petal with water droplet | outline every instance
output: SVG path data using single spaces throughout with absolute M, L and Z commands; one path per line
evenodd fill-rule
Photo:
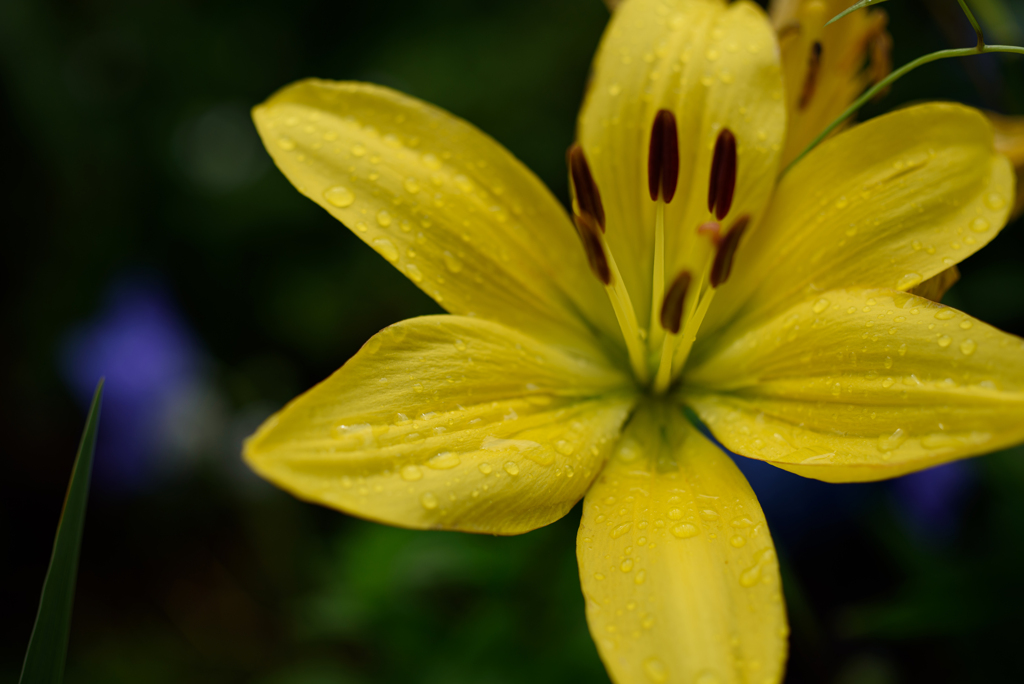
M 1002 332 L 959 311 L 907 293 L 890 290 L 834 290 L 821 295 L 833 304 L 823 312 L 815 312 L 818 295 L 762 323 L 718 338 L 716 348 L 695 361 L 684 380 L 685 398 L 725 446 L 736 453 L 766 461 L 800 474 L 829 481 L 868 481 L 893 477 L 955 459 L 981 454 L 1024 442 L 1024 340 Z
M 351 229 L 451 313 L 487 318 L 561 344 L 593 345 L 593 328 L 621 340 L 612 310 L 603 289 L 590 272 L 573 226 L 562 207 L 541 182 L 503 147 L 473 126 L 431 105 L 378 85 L 309 79 L 287 86 L 252 111 L 255 124 L 278 168 L 306 195 Z M 288 120 L 312 121 L 307 127 L 286 126 Z M 276 143 L 287 127 L 288 145 Z
M 479 319 L 446 315 L 411 319 L 382 330 L 337 372 L 271 417 L 245 444 L 245 459 L 258 474 L 297 496 L 359 516 L 405 527 L 453 529 L 498 534 L 520 533 L 550 523 L 563 515 L 581 498 L 611 449 L 634 399 L 628 380 L 620 373 L 592 360 L 569 354 L 499 324 Z M 571 440 L 574 450 L 556 446 Z
M 625 684 L 647 684 L 651 682 L 779 682 L 786 653 L 786 620 L 774 547 L 762 512 L 749 485 L 730 458 L 694 429 L 676 406 L 640 406 L 626 430 L 626 442 L 643 451 L 641 457 L 614 455 L 587 495 L 576 545 L 589 628 L 613 680 Z M 730 521 L 739 519 L 750 523 L 742 530 L 742 543 L 729 542 L 738 536 Z M 716 514 L 710 522 L 699 514 L 713 505 Z M 671 510 L 681 510 L 681 522 L 669 522 Z M 686 524 L 680 535 L 672 530 Z M 613 496 L 616 504 L 604 503 Z
M 1006 223 L 1010 205 L 994 209 L 986 200 L 993 192 L 1013 196 L 1013 170 L 1009 161 L 994 150 L 992 128 L 978 111 L 958 104 L 933 103 L 903 109 L 865 122 L 821 144 L 781 179 L 765 219 L 745 240 L 735 256 L 731 278 L 718 293 L 705 320 L 706 332 L 736 317 L 768 316 L 814 292 L 846 287 L 881 287 L 906 290 L 939 274 L 989 243 Z M 970 226 L 982 217 L 992 229 L 972 234 Z M 834 204 L 839 197 L 849 198 L 848 206 L 838 210 Z M 971 233 L 975 240 L 960 242 L 963 233 Z

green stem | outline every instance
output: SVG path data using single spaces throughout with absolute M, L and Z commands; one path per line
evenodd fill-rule
M 876 95 L 903 76 L 919 67 L 932 62 L 949 58 L 964 57 L 989 53 L 1012 53 L 1024 55 L 1024 47 L 997 45 L 982 45 L 973 47 L 943 50 L 923 56 L 907 64 L 893 72 L 869 89 L 818 135 L 801 154 L 794 159 L 780 174 L 780 178 L 832 133 L 839 126 Z
M 976 32 L 977 38 L 977 48 L 983 49 L 985 44 L 983 35 L 979 24 L 966 4 L 965 0 L 957 0 L 965 13 L 969 21 Z

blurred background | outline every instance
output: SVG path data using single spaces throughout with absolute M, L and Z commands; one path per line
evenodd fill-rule
M 574 556 L 578 509 L 557 524 L 514 539 L 404 531 L 364 522 L 295 500 L 257 479 L 240 463 L 240 442 L 272 411 L 340 366 L 375 331 L 399 319 L 438 311 L 434 303 L 276 173 L 256 135 L 247 110 L 281 86 L 305 76 L 376 81 L 439 104 L 493 134 L 566 199 L 564 160 L 589 63 L 609 13 L 599 0 L 325 2 L 321 0 L 1 0 L 0 10 L 0 127 L 5 165 L 2 263 L 4 409 L 0 415 L 0 683 L 17 681 L 87 403 L 99 375 L 108 377 L 68 660 L 68 682 L 439 683 L 608 682 L 586 627 Z M 779 546 L 793 631 L 788 683 L 1019 682 L 1024 600 L 1024 451 L 1018 449 L 879 484 L 836 486 L 803 480 L 762 464 L 745 462 Z M 1003 56 L 933 64 L 904 79 L 864 117 L 922 99 L 954 99 L 1008 114 L 1024 114 L 1024 58 Z M 1017 335 L 1024 334 L 1024 224 L 1019 221 L 967 263 L 946 301 Z M 933 49 L 974 44 L 972 31 L 953 0 L 888 2 L 897 66 Z M 1023 42 L 1024 8 L 1017 0 L 972 0 L 992 40 Z

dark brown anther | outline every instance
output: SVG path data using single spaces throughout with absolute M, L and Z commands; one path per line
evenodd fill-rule
M 611 281 L 611 274 L 608 262 L 597 226 L 592 216 L 585 215 L 574 215 L 575 223 L 590 267 L 592 271 L 604 285 L 609 285 Z
M 574 143 L 568 150 L 567 156 L 575 197 L 581 213 L 592 217 L 603 233 L 605 229 L 605 216 L 599 192 L 582 149 L 578 143 Z
M 710 283 L 713 287 L 717 287 L 726 282 L 730 275 L 735 254 L 740 240 L 749 224 L 750 216 L 742 216 L 735 223 L 726 235 L 722 238 L 715 256 L 710 275 Z
M 687 292 L 691 281 L 691 274 L 687 271 L 682 271 L 671 284 L 664 298 L 659 320 L 663 329 L 673 334 L 678 334 L 681 328 L 683 309 Z
M 671 202 L 677 189 L 679 169 L 679 151 L 676 119 L 671 111 L 662 108 L 655 117 L 652 128 L 649 148 L 648 169 L 649 193 L 653 202 L 660 196 L 667 203 Z
M 713 211 L 718 220 L 722 220 L 728 213 L 732 204 L 736 181 L 737 171 L 737 148 L 735 136 L 728 128 L 724 128 L 720 133 L 716 142 L 712 164 L 709 188 L 708 203 L 709 212 Z
M 798 102 L 798 109 L 802 111 L 807 108 L 816 90 L 817 83 L 820 70 L 822 53 L 822 44 L 816 40 L 812 47 L 808 62 L 808 68 L 800 98 Z

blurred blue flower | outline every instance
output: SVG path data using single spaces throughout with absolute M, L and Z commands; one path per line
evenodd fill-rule
M 60 363 L 62 374 L 78 401 L 86 407 L 100 376 L 106 377 L 103 413 L 96 454 L 94 477 L 99 485 L 118 491 L 137 490 L 152 482 L 156 473 L 168 416 L 183 395 L 195 387 L 201 376 L 201 354 L 200 347 L 165 289 L 152 279 L 128 278 L 117 281 L 111 286 L 104 305 L 93 319 L 69 331 L 62 344 Z
M 972 461 L 961 460 L 907 475 L 892 482 L 892 490 L 898 507 L 912 531 L 919 535 L 935 541 L 947 539 L 956 533 L 963 508 L 976 481 L 975 465 Z

